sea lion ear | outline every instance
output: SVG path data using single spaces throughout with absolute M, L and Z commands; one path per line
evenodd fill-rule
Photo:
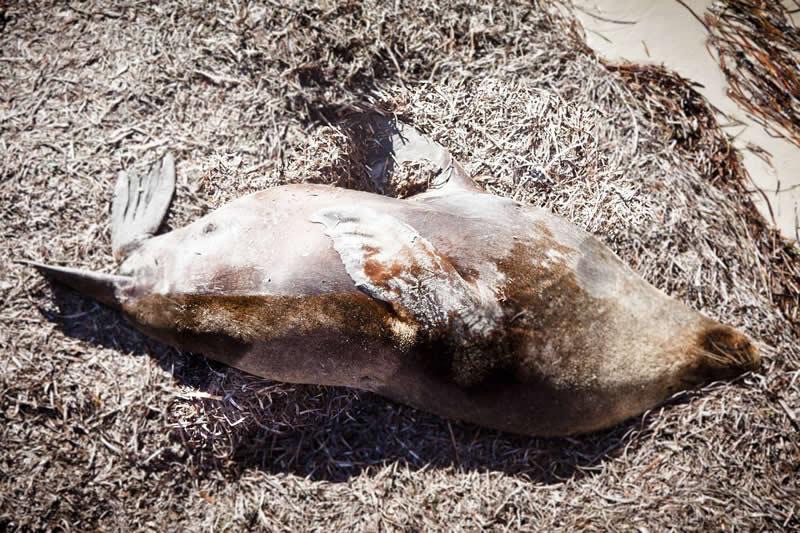
M 348 273 L 358 288 L 373 297 L 391 304 L 399 315 L 413 318 L 429 331 L 445 333 L 452 339 L 462 343 L 474 338 L 490 336 L 498 324 L 501 312 L 495 298 L 483 296 L 478 287 L 464 280 L 452 264 L 412 227 L 393 216 L 365 207 L 346 206 L 324 209 L 313 214 L 310 221 L 323 224 Z

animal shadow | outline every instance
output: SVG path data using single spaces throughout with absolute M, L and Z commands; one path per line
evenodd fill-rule
M 340 388 L 305 385 L 288 385 L 255 378 L 197 355 L 181 353 L 139 333 L 120 314 L 68 290 L 52 284 L 54 308 L 39 310 L 67 336 L 136 356 L 150 356 L 179 382 L 197 392 L 195 399 L 182 399 L 204 414 L 202 424 L 184 416 L 171 430 L 171 437 L 185 448 L 186 460 L 195 463 L 198 472 L 220 472 L 232 478 L 253 467 L 270 473 L 289 473 L 317 480 L 340 482 L 390 464 L 415 470 L 435 468 L 483 472 L 495 471 L 544 484 L 587 476 L 599 470 L 603 462 L 618 455 L 622 449 L 641 444 L 649 432 L 646 416 L 605 431 L 573 438 L 534 438 L 505 433 L 445 419 L 383 399 L 377 395 Z M 160 468 L 154 462 L 148 468 Z

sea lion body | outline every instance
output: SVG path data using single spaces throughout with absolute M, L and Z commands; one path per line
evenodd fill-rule
M 154 237 L 168 209 L 175 185 L 175 164 L 169 153 L 145 175 L 119 174 L 112 206 L 112 249 L 121 263 L 118 276 L 34 263 L 45 274 L 125 313 L 141 331 L 179 348 L 197 352 L 256 375 L 281 381 L 353 387 L 370 391 L 443 416 L 518 433 L 547 436 L 581 433 L 608 427 L 659 404 L 675 392 L 713 380 L 733 377 L 758 366 L 759 356 L 747 337 L 694 311 L 649 285 L 595 238 L 550 212 L 480 191 L 448 151 L 411 126 L 370 115 L 369 170 L 378 191 L 395 164 L 427 160 L 439 169 L 430 189 L 407 200 L 321 185 L 293 185 L 274 188 L 233 201 L 188 226 Z
M 466 188 L 445 187 L 405 200 L 325 186 L 295 185 L 275 188 L 241 198 L 183 228 L 146 240 L 129 255 L 119 271 L 128 280 L 116 289 L 121 309 L 146 333 L 175 346 L 197 352 L 259 376 L 288 382 L 346 386 L 370 391 L 445 416 L 513 432 L 535 435 L 564 435 L 605 428 L 658 404 L 677 391 L 719 377 L 728 377 L 751 367 L 757 357 L 746 337 L 695 312 L 647 284 L 595 238 L 545 210 Z M 337 236 L 339 224 L 355 228 Z

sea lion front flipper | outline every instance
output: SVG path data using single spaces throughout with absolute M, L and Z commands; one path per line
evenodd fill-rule
M 392 138 L 392 142 L 395 160 L 400 163 L 407 162 L 413 162 L 421 159 L 425 159 L 437 165 L 441 171 L 441 179 L 436 181 L 443 187 L 458 188 L 470 190 L 480 190 L 477 186 L 459 163 L 446 148 L 415 128 L 398 120 L 396 124 L 396 132 Z
M 463 168 L 447 149 L 414 127 L 400 120 L 391 120 L 381 116 L 374 129 L 384 132 L 378 136 L 377 149 L 373 146 L 369 167 L 371 177 L 377 188 L 382 191 L 386 189 L 388 181 L 387 175 L 392 165 L 426 160 L 434 164 L 439 170 L 436 178 L 430 186 L 433 188 L 481 191 Z
M 134 175 L 123 171 L 119 172 L 113 198 L 111 230 L 112 250 L 116 259 L 121 260 L 143 240 L 155 234 L 165 217 L 175 190 L 175 162 L 171 153 L 167 153 L 161 160 L 152 165 L 147 173 Z
M 389 303 L 400 316 L 411 318 L 433 337 L 442 338 L 460 350 L 481 345 L 495 338 L 502 312 L 493 295 L 463 278 L 450 261 L 412 227 L 393 216 L 366 207 L 346 206 L 325 209 L 312 214 L 311 221 L 323 224 L 348 273 L 358 288 L 375 298 Z

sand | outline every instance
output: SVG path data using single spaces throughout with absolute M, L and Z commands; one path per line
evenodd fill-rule
M 732 137 L 734 146 L 740 151 L 743 161 L 752 181 L 753 199 L 764 217 L 776 225 L 787 238 L 800 239 L 800 147 L 785 139 L 771 134 L 743 110 L 727 94 L 727 82 L 712 49 L 706 46 L 708 31 L 692 12 L 702 19 L 713 2 L 709 0 L 686 0 L 682 4 L 675 0 L 577 0 L 575 14 L 585 28 L 587 44 L 608 60 L 662 65 L 699 84 L 698 91 L 720 112 L 723 131 Z M 766 151 L 771 156 L 765 159 L 754 146 Z

